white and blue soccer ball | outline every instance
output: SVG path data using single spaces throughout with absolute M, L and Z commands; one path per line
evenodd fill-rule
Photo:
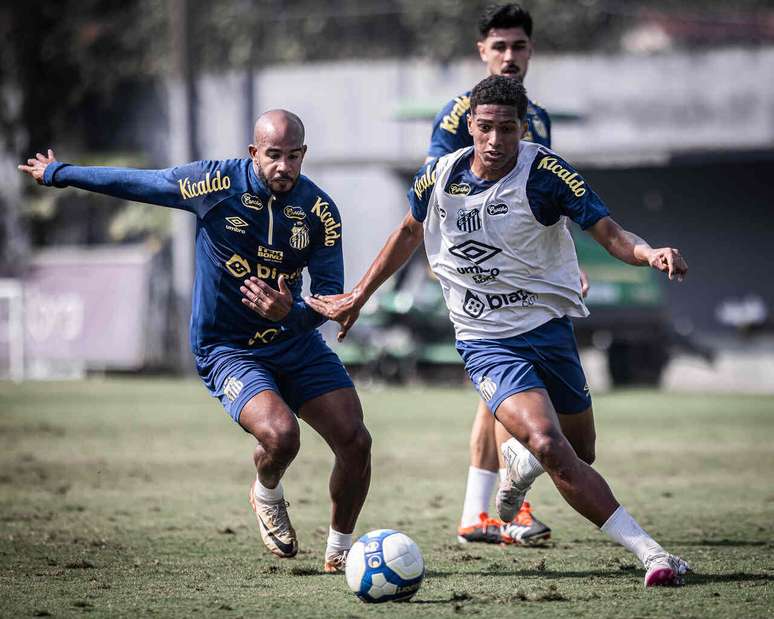
M 405 601 L 414 596 L 420 587 L 425 573 L 423 557 L 418 547 L 406 534 L 390 529 L 381 529 L 372 531 L 362 536 L 350 549 L 346 564 L 346 577 L 349 588 L 364 602 L 377 603 L 392 601 Z

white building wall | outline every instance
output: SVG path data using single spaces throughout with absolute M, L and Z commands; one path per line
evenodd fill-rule
M 569 55 L 535 55 L 526 82 L 530 96 L 552 112 L 578 115 L 579 121 L 553 123 L 554 148 L 580 166 L 597 161 L 621 165 L 667 160 L 669 153 L 711 150 L 774 148 L 774 47 L 748 50 L 731 49 L 699 54 L 681 53 L 647 56 Z M 484 76 L 482 64 L 473 58 L 446 66 L 419 60 L 326 63 L 269 67 L 254 74 L 254 116 L 266 109 L 281 107 L 297 112 L 306 124 L 309 150 L 304 170 L 335 199 L 343 217 L 348 286 L 364 271 L 392 228 L 405 213 L 406 175 L 422 163 L 430 136 L 431 120 L 399 120 L 398 111 L 407 104 L 435 111 L 453 97 L 469 89 Z M 199 139 L 201 156 L 212 158 L 245 156 L 252 130 L 243 74 L 204 77 L 199 85 Z

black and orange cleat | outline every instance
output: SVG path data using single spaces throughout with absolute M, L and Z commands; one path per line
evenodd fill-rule
M 548 540 L 551 535 L 551 529 L 545 524 L 534 516 L 530 503 L 528 501 L 524 501 L 513 521 L 505 525 L 504 530 L 505 534 L 512 539 L 513 543 L 526 545 L 538 543 Z
M 458 528 L 457 536 L 458 542 L 463 544 L 472 543 L 511 544 L 514 540 L 505 532 L 502 520 L 494 518 L 490 518 L 486 512 L 482 512 L 479 516 L 479 522 L 469 526 Z

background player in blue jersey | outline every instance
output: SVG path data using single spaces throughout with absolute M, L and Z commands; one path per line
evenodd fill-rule
M 688 267 L 677 249 L 666 247 L 655 249 L 641 238 L 619 226 L 581 175 L 557 154 L 539 145 L 523 142 L 527 107 L 526 91 L 519 81 L 491 75 L 473 88 L 468 125 L 475 144 L 428 163 L 417 174 L 408 195 L 411 210 L 390 237 L 359 283 L 347 294 L 307 299 L 314 309 L 343 325 L 339 337 L 343 338 L 374 291 L 408 260 L 423 240 L 430 265 L 441 286 L 457 338 L 457 348 L 480 395 L 513 438 L 507 444 L 507 496 L 498 496 L 498 515 L 507 522 L 517 512 L 534 480 L 545 471 L 568 503 L 610 537 L 636 555 L 646 568 L 645 586 L 682 584 L 689 565 L 664 550 L 617 501 L 603 477 L 590 466 L 596 456 L 593 412 L 569 317 L 589 314 L 582 299 L 577 256 L 567 225 L 569 218 L 588 231 L 612 256 L 630 265 L 649 266 L 681 281 Z M 460 196 L 459 183 L 468 184 L 471 190 Z
M 305 152 L 303 123 L 296 115 L 280 109 L 264 113 L 257 121 L 248 159 L 196 162 L 164 170 L 143 170 L 76 166 L 56 161 L 52 149 L 18 167 L 43 185 L 59 187 L 72 186 L 126 199 L 188 210 L 197 216 L 196 264 L 190 334 L 198 372 L 211 394 L 219 399 L 231 417 L 258 440 L 254 455 L 256 478 L 250 486 L 249 501 L 255 512 L 262 539 L 271 552 L 280 557 L 293 557 L 298 551 L 297 537 L 288 517 L 281 478 L 300 448 L 298 415 L 324 438 L 336 456 L 330 483 L 332 513 L 324 567 L 326 572 L 342 571 L 352 540 L 352 533 L 370 482 L 370 436 L 363 423 L 361 405 L 350 378 L 338 357 L 327 346 L 316 328 L 326 320 L 301 299 L 302 271 L 308 269 L 313 294 L 335 294 L 344 288 L 340 214 L 331 198 L 300 172 Z
M 482 14 L 479 23 L 479 37 L 477 48 L 481 59 L 486 66 L 488 75 L 500 75 L 521 80 L 525 79 L 533 52 L 532 32 L 533 24 L 530 14 L 517 4 L 493 5 Z M 427 158 L 437 158 L 472 144 L 472 138 L 467 127 L 467 119 L 470 113 L 470 91 L 466 91 L 448 102 L 435 117 Z M 529 100 L 527 115 L 527 129 L 523 139 L 551 147 L 551 125 L 549 116 L 545 109 Z
M 495 518 L 489 518 L 487 513 L 492 494 L 497 483 L 498 467 L 502 478 L 505 473 L 504 465 L 498 457 L 498 444 L 508 439 L 508 434 L 494 418 L 484 401 L 479 401 L 470 438 L 470 460 L 463 509 L 458 530 L 459 542 L 519 543 L 532 543 L 549 538 L 552 529 L 533 515 L 530 503 L 525 501 L 513 522 L 504 523 Z M 519 80 L 525 80 L 533 50 L 532 34 L 533 26 L 531 15 L 517 3 L 490 6 L 480 17 L 477 49 L 489 75 L 500 75 Z M 470 112 L 470 90 L 456 97 L 446 104 L 435 118 L 426 162 L 473 145 L 473 139 L 467 125 Z M 545 109 L 528 99 L 526 131 L 522 139 L 551 147 L 551 125 L 549 116 Z M 588 285 L 585 274 L 581 272 L 585 295 Z

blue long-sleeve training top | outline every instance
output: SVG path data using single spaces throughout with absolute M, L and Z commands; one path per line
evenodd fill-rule
M 205 160 L 163 170 L 146 170 L 100 167 L 82 167 L 59 162 L 48 165 L 43 179 L 46 185 L 58 187 L 71 186 L 124 199 L 186 210 L 196 215 L 195 272 L 190 329 L 191 348 L 195 354 L 206 353 L 211 347 L 223 345 L 244 348 L 264 345 L 315 329 L 326 319 L 311 309 L 301 298 L 303 268 L 309 270 L 311 294 L 337 294 L 343 291 L 343 264 L 340 215 L 332 199 L 303 174 L 291 191 L 275 194 L 257 177 L 251 159 L 226 160 Z M 247 278 L 254 275 L 278 290 L 277 279 L 282 273 L 295 301 L 288 316 L 280 322 L 268 321 L 241 303 L 240 287 Z

